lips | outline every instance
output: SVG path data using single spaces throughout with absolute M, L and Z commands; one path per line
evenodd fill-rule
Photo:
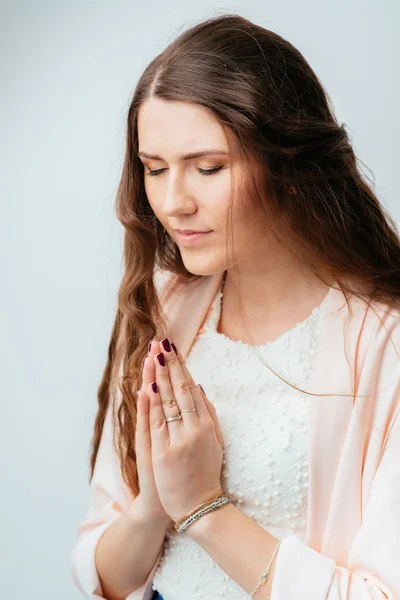
M 179 241 L 184 245 L 191 245 L 199 242 L 202 240 L 206 239 L 210 236 L 212 235 L 213 231 L 205 232 L 198 232 L 186 234 L 180 233 L 179 231 L 175 231 Z
M 175 231 L 178 233 L 185 235 L 192 234 L 208 233 L 212 230 L 205 231 L 197 230 L 182 230 L 176 229 Z

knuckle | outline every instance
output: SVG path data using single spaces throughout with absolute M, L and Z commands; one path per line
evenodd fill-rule
M 214 432 L 214 424 L 212 419 L 210 417 L 209 419 L 205 419 L 203 425 L 202 423 L 202 428 L 204 432 L 205 435 L 209 435 Z
M 157 373 L 157 378 L 158 378 L 163 381 L 168 381 L 169 379 L 168 369 L 160 368 L 159 373 Z
M 169 408 L 174 408 L 178 405 L 177 404 L 174 398 L 169 398 L 169 399 L 162 401 L 162 404 Z
M 189 383 L 185 380 L 184 380 L 175 384 L 174 388 L 176 391 L 177 392 L 185 395 L 191 393 L 191 391 Z
M 193 445 L 197 447 L 199 444 L 203 436 L 202 432 L 200 428 L 196 428 L 196 429 L 192 431 L 191 436 Z
M 189 379 L 188 381 L 188 385 L 191 393 L 193 393 L 197 391 L 197 386 L 193 379 Z
M 166 426 L 166 422 L 163 420 L 158 420 L 154 422 L 154 428 L 158 430 L 161 430 L 165 428 Z
M 172 366 L 175 365 L 179 364 L 179 360 L 177 356 L 176 354 L 175 356 L 175 352 L 171 351 L 173 352 L 169 353 L 167 360 Z
M 178 460 L 182 458 L 187 455 L 188 449 L 188 447 L 186 442 L 178 442 L 174 447 L 173 452 L 173 456 Z

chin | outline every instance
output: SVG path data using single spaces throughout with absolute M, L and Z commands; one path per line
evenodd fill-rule
M 223 274 L 225 268 L 221 266 L 221 264 L 216 261 L 212 260 L 206 260 L 204 256 L 199 256 L 198 260 L 191 259 L 186 261 L 184 256 L 182 256 L 182 260 L 186 268 L 191 274 L 201 276 L 206 276 L 215 275 L 219 273 Z

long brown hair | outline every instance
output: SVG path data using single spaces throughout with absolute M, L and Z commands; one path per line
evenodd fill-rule
M 116 199 L 117 217 L 124 227 L 124 253 L 125 269 L 118 295 L 118 307 L 108 351 L 108 358 L 98 393 L 98 411 L 95 423 L 90 464 L 92 477 L 107 407 L 116 393 L 117 379 L 121 397 L 118 413 L 118 446 L 123 478 L 135 497 L 139 491 L 135 455 L 136 392 L 141 386 L 141 365 L 151 339 L 162 339 L 165 330 L 161 303 L 157 296 L 154 277 L 157 269 L 176 274 L 184 282 L 191 282 L 199 277 L 188 272 L 183 263 L 179 249 L 154 214 L 145 193 L 143 167 L 138 157 L 138 111 L 145 100 L 151 97 L 197 104 L 209 110 L 224 129 L 231 150 L 247 168 L 253 161 L 264 168 L 265 180 L 261 194 L 254 189 L 248 193 L 264 209 L 265 219 L 259 230 L 273 227 L 274 234 L 281 244 L 303 261 L 321 278 L 335 279 L 346 294 L 392 306 L 398 305 L 400 296 L 400 240 L 396 225 L 361 172 L 344 125 L 337 122 L 324 87 L 303 56 L 292 44 L 275 33 L 236 14 L 226 14 L 205 20 L 185 31 L 148 65 L 138 82 L 128 111 L 125 160 Z

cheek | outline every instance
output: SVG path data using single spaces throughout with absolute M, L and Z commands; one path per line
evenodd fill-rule
M 173 236 L 173 231 L 170 227 L 168 223 L 168 220 L 162 212 L 156 207 L 156 210 L 154 210 L 155 215 L 169 235 Z
M 257 243 L 257 239 L 259 236 L 259 228 L 261 220 L 261 215 L 257 213 L 256 209 L 252 203 L 247 198 L 240 197 L 235 200 L 232 210 L 232 216 L 229 220 L 228 227 L 232 229 L 232 236 L 233 242 L 238 251 L 242 252 L 246 252 L 246 249 L 252 248 L 254 243 Z
M 199 205 L 199 209 L 203 209 L 204 212 L 208 214 L 210 223 L 209 223 L 214 229 L 222 232 L 226 230 L 229 207 L 231 201 L 230 194 L 231 196 L 229 173 L 224 177 L 218 175 L 215 177 L 220 177 L 208 191 L 203 192 L 204 196 L 204 201 Z
M 164 214 L 163 214 L 161 201 L 157 201 L 156 195 L 149 193 L 148 189 L 145 189 L 146 193 L 149 204 L 152 210 L 156 217 L 161 223 L 167 231 L 169 231 L 168 227 L 168 223 L 166 218 Z

